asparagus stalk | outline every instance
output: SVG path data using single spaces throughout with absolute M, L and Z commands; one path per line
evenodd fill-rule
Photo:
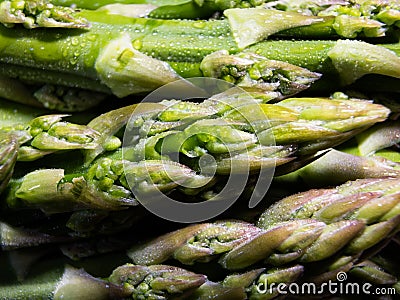
M 7 185 L 11 177 L 13 172 L 13 168 L 16 161 L 18 148 L 18 143 L 16 137 L 11 134 L 7 134 L 0 131 L 0 195 Z
M 148 266 L 138 266 L 130 264 L 122 265 L 116 268 L 108 278 L 101 278 L 95 277 L 89 274 L 83 269 L 76 268 L 69 265 L 63 266 L 63 261 L 53 261 L 51 265 L 47 264 L 48 269 L 36 276 L 32 276 L 21 283 L 8 285 L 0 290 L 0 297 L 7 299 L 24 299 L 28 298 L 47 299 L 92 299 L 93 297 L 97 299 L 125 299 L 129 298 L 138 299 L 170 299 L 179 297 L 182 299 L 188 299 L 193 292 L 206 281 L 206 276 L 201 274 L 197 274 L 184 269 L 166 265 Z M 102 260 L 100 264 L 105 264 Z
M 397 144 L 396 139 L 398 135 L 398 121 L 387 121 L 380 125 L 374 126 L 347 142 L 341 145 L 310 164 L 292 173 L 277 178 L 276 180 L 280 182 L 303 182 L 310 186 L 324 186 L 343 183 L 349 180 L 354 180 L 363 178 L 397 177 L 400 173 L 400 159 L 397 150 L 389 148 Z
M 333 149 L 313 162 L 291 173 L 281 176 L 276 177 L 276 181 L 280 183 L 304 183 L 310 187 L 323 187 L 329 185 L 341 184 L 347 181 L 351 180 L 371 178 L 396 177 L 400 175 L 400 165 L 398 161 L 396 162 L 383 157 L 377 156 L 364 157 Z M 392 153 L 397 155 L 397 152 Z
M 322 75 L 281 61 L 268 60 L 264 57 L 250 53 L 243 53 L 231 56 L 227 50 L 221 50 L 206 56 L 201 62 L 200 67 L 204 76 L 220 79 L 230 82 L 243 89 L 250 92 L 274 92 L 278 93 L 277 98 L 286 97 L 297 93 L 310 87 L 313 82 L 321 77 Z
M 174 100 L 134 105 L 109 112 L 93 120 L 82 129 L 103 134 L 93 139 L 83 138 L 72 130 L 71 141 L 63 140 L 58 149 L 85 148 L 87 168 L 82 168 L 69 175 L 61 168 L 36 170 L 11 183 L 6 199 L 11 208 L 17 203 L 40 209 L 50 213 L 90 208 L 112 210 L 119 210 L 127 206 L 138 205 L 132 191 L 148 194 L 158 190 L 165 192 L 177 190 L 184 194 L 199 194 L 204 189 L 208 190 L 218 183 L 218 176 L 232 173 L 256 172 L 263 168 L 282 166 L 282 173 L 290 165 L 299 166 L 305 163 L 319 151 L 342 142 L 375 122 L 384 121 L 389 111 L 383 106 L 360 100 L 340 100 L 316 98 L 289 98 L 275 104 L 258 103 L 244 94 L 230 94 L 222 93 L 200 103 L 184 102 Z M 53 126 L 59 124 L 59 115 L 34 118 L 30 131 L 36 134 L 31 144 L 42 149 L 54 149 L 54 138 L 51 134 Z M 123 152 L 117 150 L 122 143 L 113 135 L 127 124 L 129 143 Z M 215 172 L 208 166 L 202 167 L 201 160 L 204 155 L 213 157 L 215 161 Z M 186 157 L 185 163 L 174 158 L 174 153 L 180 153 Z M 114 151 L 105 156 L 95 159 L 105 151 Z M 50 118 L 50 122 L 43 123 Z
M 143 266 L 139 265 L 125 264 L 115 268 L 110 276 L 102 279 L 88 274 L 85 270 L 67 266 L 63 269 L 59 264 L 48 269 L 42 278 L 36 279 L 37 283 L 33 285 L 33 279 L 29 278 L 16 286 L 7 286 L 0 291 L 0 295 L 7 298 L 20 299 L 34 296 L 40 298 L 65 299 L 88 299 L 94 296 L 99 299 L 126 299 L 130 296 L 134 299 L 187 299 L 273 299 L 280 296 L 289 285 L 294 282 L 301 284 L 301 277 L 308 269 L 301 265 L 293 265 L 280 268 L 267 269 L 263 268 L 255 269 L 242 273 L 229 274 L 222 281 L 216 282 L 211 281 L 204 275 L 192 272 L 184 269 L 166 265 Z M 375 286 L 390 285 L 394 280 L 393 276 L 378 269 L 376 265 L 370 262 L 365 262 L 349 268 L 351 277 L 359 276 Z M 373 270 L 373 275 L 366 273 L 367 269 Z M 318 281 L 310 281 L 305 279 L 319 287 Z M 339 270 L 335 270 L 335 277 Z M 43 282 L 44 278 L 48 282 Z
M 139 141 L 129 154 L 136 159 L 157 159 L 174 152 L 179 152 L 191 158 L 201 157 L 205 153 L 209 153 L 216 158 L 217 172 L 223 174 L 229 172 L 229 162 L 251 162 L 251 171 L 263 166 L 268 166 L 270 152 L 277 160 L 273 163 L 278 166 L 286 162 L 285 149 L 290 152 L 289 149 L 296 149 L 293 155 L 306 156 L 333 145 L 341 133 L 345 134 L 359 126 L 363 127 L 366 120 L 371 118 L 362 114 L 367 113 L 369 103 L 356 100 L 348 102 L 318 98 L 289 98 L 274 104 L 256 104 L 239 96 L 225 98 L 223 94 L 212 98 L 199 104 L 193 104 L 189 102 L 163 103 L 168 108 L 160 110 L 160 114 L 135 125 L 131 129 L 133 135 L 138 135 Z M 347 118 L 351 116 L 359 115 L 359 125 L 357 125 L 357 118 L 353 118 L 350 125 Z M 155 151 L 153 147 L 158 142 L 161 146 L 161 150 Z M 215 131 L 215 126 L 220 126 L 225 131 Z M 186 128 L 182 128 L 186 120 L 191 122 Z M 147 133 L 139 129 L 142 126 L 149 129 Z M 207 118 L 207 120 L 199 120 L 193 123 L 192 119 Z M 242 127 L 239 132 L 235 127 L 235 123 Z M 225 158 L 228 153 L 233 153 L 233 157 Z M 367 104 L 366 108 L 361 108 L 361 103 Z M 170 134 L 166 135 L 171 128 L 175 130 Z M 219 141 L 213 141 L 212 136 L 217 137 Z M 228 123 L 221 124 L 220 119 L 224 120 Z M 324 115 L 319 114 L 324 109 Z M 190 141 L 184 143 L 190 136 Z M 153 124 L 154 119 L 159 121 Z M 265 161 L 262 158 L 265 152 Z M 211 138 L 207 140 L 204 135 Z M 175 129 L 178 125 L 181 129 Z
M 19 161 L 32 161 L 59 150 L 88 149 L 96 147 L 97 140 L 101 134 L 87 126 L 60 121 L 68 115 L 45 115 L 33 119 L 26 126 L 19 125 L 8 127 L 3 127 L 0 131 L 10 133 L 16 137 L 20 146 L 17 152 Z
M 74 9 L 67 7 L 57 6 L 46 0 L 33 0 L 23 1 L 11 0 L 9 1 L 2 1 L 0 4 L 0 22 L 7 27 L 12 27 L 16 24 L 22 24 L 27 28 L 49 27 L 72 28 L 88 28 L 89 24 L 86 20 L 75 15 Z
M 377 126 L 370 129 L 361 135 L 357 137 L 358 146 L 358 150 L 360 155 L 367 156 L 375 153 L 383 149 L 388 148 L 397 144 L 400 142 L 400 121 L 388 121 L 381 126 Z
M 184 269 L 171 266 L 162 265 L 152 266 L 135 266 L 131 264 L 123 265 L 115 269 L 109 278 L 103 279 L 92 276 L 82 269 L 78 269 L 68 265 L 63 268 L 58 264 L 44 275 L 47 280 L 43 282 L 43 279 L 39 278 L 36 283 L 32 280 L 25 282 L 16 286 L 7 287 L 0 291 L 0 296 L 9 299 L 24 299 L 28 298 L 53 299 L 90 299 L 94 297 L 96 299 L 126 299 L 130 297 L 134 299 L 170 299 L 174 297 L 181 297 L 181 299 L 187 299 L 193 291 L 205 282 L 206 276 L 188 271 Z
M 0 40 L 7 47 L 3 48 L 0 62 L 33 68 L 78 75 L 96 81 L 100 81 L 120 97 L 139 92 L 150 91 L 156 87 L 179 77 L 176 73 L 186 76 L 203 74 L 199 70 L 199 64 L 206 55 L 219 50 L 227 50 L 233 53 L 239 52 L 238 42 L 232 35 L 232 30 L 228 22 L 160 20 L 153 20 L 141 18 L 119 18 L 113 26 L 104 14 L 98 13 L 87 17 L 93 24 L 90 30 L 77 33 L 73 36 L 57 31 L 47 32 L 40 30 L 29 31 L 21 29 L 1 29 Z M 360 42 L 310 41 L 291 42 L 287 41 L 259 42 L 261 38 L 257 38 L 250 43 L 258 42 L 247 50 L 272 59 L 284 61 L 326 74 L 336 74 L 342 70 L 343 82 L 348 84 L 365 74 L 375 73 L 398 77 L 396 72 L 399 59 L 395 54 L 378 46 L 366 44 Z M 137 63 L 150 66 L 147 70 L 134 68 Z M 203 40 L 197 39 L 200 34 L 210 42 L 205 46 Z M 345 53 L 351 49 L 357 54 L 356 58 Z M 144 83 L 142 79 L 151 77 L 152 80 Z M 397 46 L 385 46 L 395 51 Z M 364 58 L 371 59 L 371 63 L 366 64 Z M 267 30 L 262 25 L 258 30 Z M 170 47 L 171 42 L 179 47 Z M 295 52 L 303 56 L 294 56 Z M 167 62 L 175 69 L 171 70 Z M 36 80 L 41 80 L 39 74 Z M 53 53 L 49 57 L 46 53 Z M 152 70 L 159 70 L 155 74 Z M 234 30 L 241 31 L 240 27 Z M 348 74 L 354 74 L 350 78 Z
M 36 232 L 33 230 L 17 228 L 9 225 L 3 222 L 0 222 L 0 245 L 2 250 L 9 250 L 30 247 L 46 244 L 66 242 L 71 240 L 71 237 L 63 236 L 57 236 L 46 234 L 47 233 Z
M 312 1 L 264 1 L 260 0 L 254 1 L 196 1 L 192 0 L 180 1 L 168 0 L 164 1 L 142 0 L 108 1 L 81 1 L 78 3 L 71 1 L 60 0 L 52 2 L 61 5 L 77 5 L 82 8 L 93 9 L 103 6 L 102 10 L 111 10 L 113 14 L 116 10 L 122 14 L 126 14 L 122 8 L 123 7 L 129 8 L 127 4 L 139 6 L 145 3 L 149 6 L 148 11 L 148 16 L 154 18 L 177 19 L 190 19 L 207 18 L 218 12 L 224 11 L 226 12 L 233 8 L 239 8 L 244 12 L 244 8 L 255 7 L 262 5 L 266 9 L 277 9 L 283 11 L 301 13 L 305 15 L 313 15 L 322 17 L 326 20 L 324 26 L 331 27 L 334 32 L 344 37 L 354 37 L 361 32 L 365 36 L 382 36 L 388 28 L 396 28 L 396 23 L 399 19 L 398 11 L 399 7 L 397 2 L 382 2 L 378 1 L 365 3 L 364 1 L 338 1 L 334 2 Z
M 391 274 L 387 272 L 380 266 L 372 261 L 367 260 L 356 265 L 350 270 L 350 274 L 356 278 L 362 279 L 372 283 L 376 285 L 393 285 L 398 282 L 397 278 Z
M 164 5 L 176 3 L 179 3 L 179 1 L 173 0 L 149 0 L 151 1 L 143 0 L 101 0 L 97 1 L 89 0 L 83 0 L 78 2 L 75 0 L 52 0 L 52 3 L 56 5 L 69 6 L 73 6 L 71 7 L 77 6 L 80 8 L 93 10 L 111 4 L 153 4 Z
M 4 76 L 0 76 L 0 97 L 12 101 L 40 108 L 43 107 L 48 109 L 66 112 L 79 112 L 95 106 L 105 99 L 106 95 L 107 94 L 98 92 L 85 90 L 69 87 L 49 84 L 41 85 L 33 85 L 25 83 L 22 81 Z
M 393 236 L 400 228 L 398 187 L 399 178 L 359 180 L 331 189 L 312 190 L 285 198 L 273 205 L 262 214 L 258 222 L 258 227 L 248 223 L 235 221 L 225 221 L 197 224 L 169 233 L 143 245 L 133 247 L 127 253 L 135 263 L 149 265 L 159 263 L 172 258 L 186 264 L 209 261 L 216 258 L 223 267 L 232 270 L 239 270 L 261 262 L 274 265 L 284 265 L 295 261 L 306 263 L 325 260 L 336 255 L 356 258 L 364 251 Z

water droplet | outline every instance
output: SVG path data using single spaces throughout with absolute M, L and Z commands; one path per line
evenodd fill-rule
M 77 46 L 79 43 L 78 39 L 74 37 L 71 39 L 71 43 L 73 46 Z
M 132 44 L 135 49 L 139 50 L 141 49 L 143 44 L 142 41 L 143 40 L 137 39 L 133 41 L 133 44 Z
M 87 39 L 90 41 L 95 41 L 96 39 L 96 35 L 92 34 L 93 35 L 88 35 Z
M 201 29 L 205 27 L 206 25 L 207 24 L 203 21 L 197 21 L 193 23 L 193 27 Z

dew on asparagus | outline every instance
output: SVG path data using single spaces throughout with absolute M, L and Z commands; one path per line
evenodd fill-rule
M 206 24 L 204 21 L 198 21 L 193 23 L 193 27 L 198 28 L 200 29 L 205 28 Z
M 135 49 L 140 50 L 142 48 L 143 44 L 142 40 L 140 39 L 136 39 L 132 42 L 134 43 L 132 44 Z
M 71 43 L 73 46 L 77 46 L 79 44 L 79 40 L 78 39 L 74 37 L 74 38 L 71 39 Z

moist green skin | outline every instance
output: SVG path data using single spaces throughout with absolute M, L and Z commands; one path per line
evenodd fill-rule
M 203 76 L 199 66 L 202 59 L 207 55 L 213 52 L 224 49 L 236 54 L 239 50 L 233 37 L 227 20 L 200 21 L 190 20 L 164 20 L 144 18 L 130 18 L 121 16 L 116 17 L 100 12 L 82 10 L 79 15 L 88 19 L 92 26 L 89 30 L 71 29 L 43 29 L 27 30 L 20 27 L 9 29 L 0 27 L 0 67 L 7 72 L 7 76 L 19 78 L 36 82 L 45 82 L 89 89 L 104 92 L 109 91 L 100 81 L 94 66 L 101 51 L 112 40 L 120 37 L 122 33 L 128 33 L 134 48 L 147 55 L 168 62 L 177 73 L 184 77 Z M 328 52 L 337 42 L 333 40 L 305 40 L 299 41 L 279 40 L 270 40 L 257 43 L 243 50 L 265 56 L 270 59 L 285 61 L 328 76 L 336 76 L 337 72 L 328 57 Z M 311 32 L 315 33 L 312 29 L 321 30 L 322 35 L 326 28 L 318 24 L 292 29 L 300 31 L 304 28 L 305 36 Z M 383 45 L 396 53 L 400 53 L 400 44 L 387 44 Z M 77 79 L 73 77 L 78 75 Z

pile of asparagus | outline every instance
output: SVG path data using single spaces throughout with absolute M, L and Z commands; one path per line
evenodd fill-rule
M 327 282 L 339 282 L 344 273 L 349 283 L 370 284 L 370 293 L 379 289 L 394 297 L 400 293 L 399 262 L 396 255 L 400 244 L 400 131 L 398 98 L 400 91 L 400 2 L 387 0 L 313 1 L 118 0 L 114 1 L 0 0 L 0 247 L 0 299 L 270 299 L 284 297 L 341 296 L 350 298 L 354 295 L 322 289 Z M 227 201 L 223 211 L 202 219 L 186 215 L 175 221 L 152 213 L 146 203 L 153 203 L 162 211 L 171 204 L 188 205 L 207 204 L 211 211 L 217 211 Z M 200 89 L 203 97 L 186 97 L 199 77 L 204 83 L 213 82 L 212 89 Z M 178 83 L 181 92 L 170 97 L 159 87 Z M 315 291 L 292 293 L 293 284 L 313 286 Z M 159 101 L 145 101 L 155 91 L 165 97 Z M 234 177 L 240 184 L 229 184 Z

